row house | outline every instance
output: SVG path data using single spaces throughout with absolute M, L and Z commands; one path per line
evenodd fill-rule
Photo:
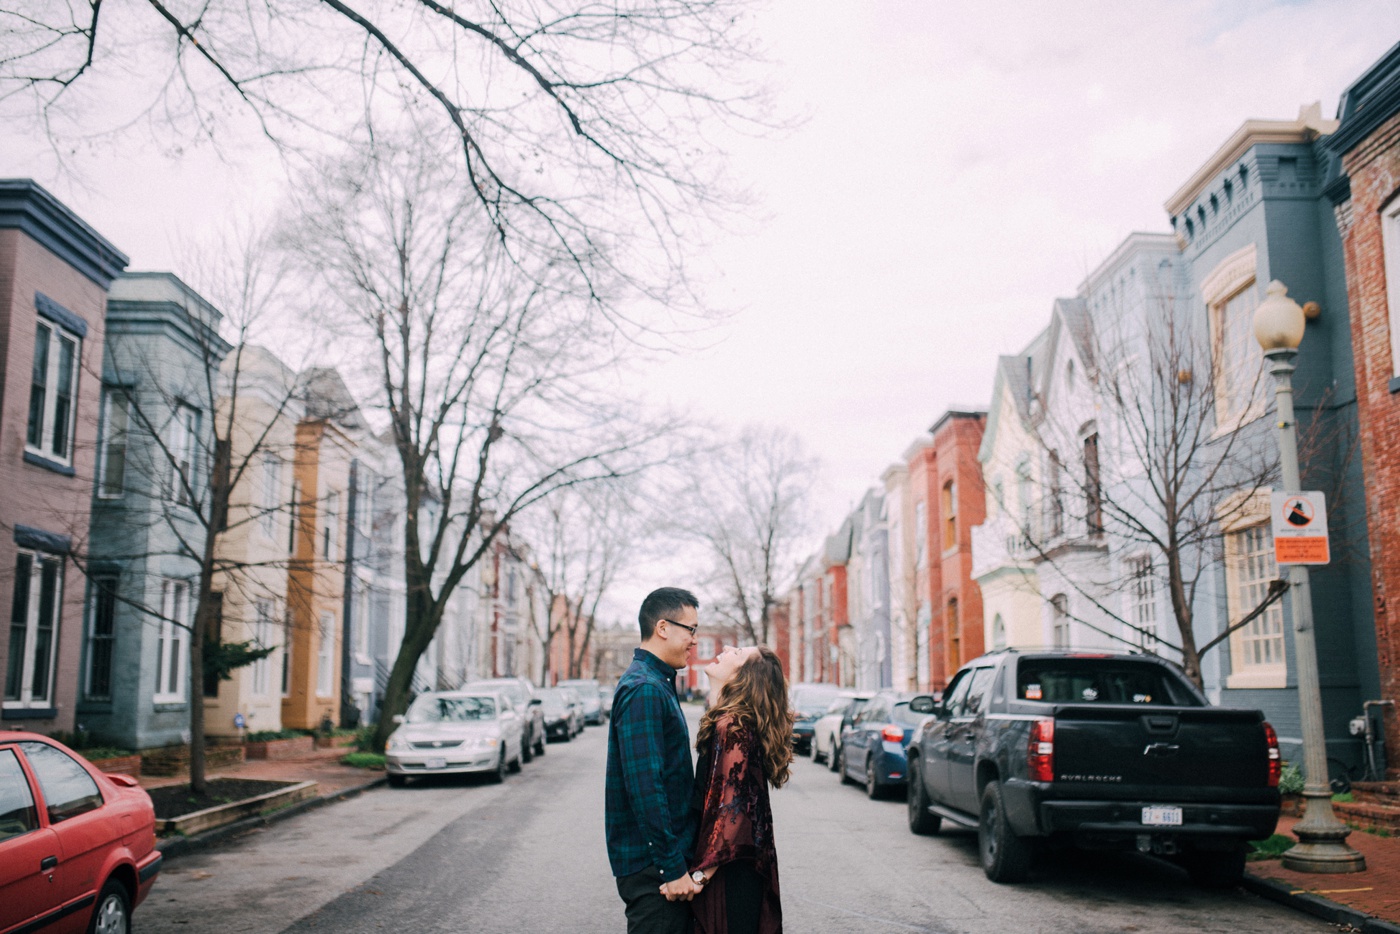
M 88 540 L 98 432 L 106 300 L 109 288 L 128 263 L 126 256 L 45 190 L 29 180 L 0 180 L 0 377 L 3 381 L 0 434 L 0 601 L 12 609 L 7 638 L 0 640 L 0 667 L 5 681 L 0 716 L 7 727 L 47 732 L 74 730 L 83 663 L 85 588 L 80 558 Z

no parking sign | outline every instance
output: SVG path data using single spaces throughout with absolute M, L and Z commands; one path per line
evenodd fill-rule
M 1292 492 L 1273 491 L 1271 495 L 1272 513 L 1272 530 L 1277 564 L 1326 565 L 1331 561 L 1324 494 L 1318 491 Z

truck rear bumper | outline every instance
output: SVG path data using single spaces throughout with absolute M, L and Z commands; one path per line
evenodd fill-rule
M 1146 825 L 1141 822 L 1142 808 L 1151 805 L 1178 805 L 1170 801 L 1134 801 L 1112 802 L 1076 801 L 1042 801 L 1039 806 L 1038 821 L 1042 835 L 1063 834 L 1122 835 L 1125 840 L 1147 833 L 1186 837 L 1220 837 L 1240 839 L 1263 839 L 1275 831 L 1280 807 L 1270 804 L 1216 804 L 1182 803 L 1182 823 L 1178 825 Z

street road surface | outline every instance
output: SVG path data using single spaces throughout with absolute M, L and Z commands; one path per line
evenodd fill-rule
M 550 745 L 549 752 L 497 787 L 476 779 L 439 779 L 400 790 L 382 789 L 278 823 L 219 848 L 171 860 L 134 922 L 141 934 L 359 932 L 484 934 L 622 932 L 626 926 L 606 858 L 602 814 L 606 728 L 591 727 L 571 743 Z M 954 832 L 919 838 L 907 832 L 902 801 L 872 801 L 808 759 L 799 759 L 790 784 L 773 795 L 785 923 L 791 934 L 942 932 L 1215 932 L 1273 934 L 1333 931 L 1334 927 L 1240 891 L 1216 893 L 1195 889 L 1176 868 L 1135 854 L 1057 854 L 1023 886 L 998 886 L 986 880 L 977 863 L 974 835 Z

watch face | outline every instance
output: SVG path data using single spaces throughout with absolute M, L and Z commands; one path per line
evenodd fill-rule
M 692 880 L 698 884 L 703 884 L 705 880 L 704 873 L 698 870 L 692 873 Z

